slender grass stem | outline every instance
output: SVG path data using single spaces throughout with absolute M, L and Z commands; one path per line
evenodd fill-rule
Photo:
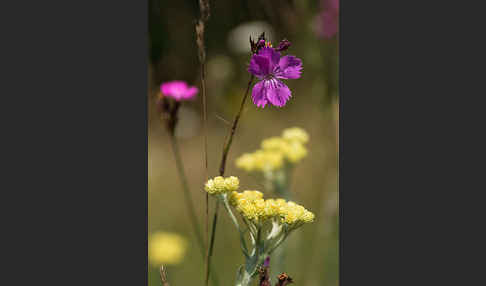
M 207 254 L 207 258 L 206 265 L 207 263 L 206 274 L 206 285 L 207 285 L 209 277 L 211 261 L 211 258 L 213 251 L 215 236 L 216 226 L 218 218 L 219 204 L 219 200 L 216 200 L 215 210 L 214 212 L 212 226 L 211 238 Z
M 205 23 L 209 20 L 210 12 L 209 0 L 199 0 L 200 12 L 200 18 L 197 22 L 195 27 L 196 33 L 196 39 L 200 64 L 201 85 L 202 93 L 203 126 L 204 142 L 204 156 L 205 178 L 207 181 L 208 177 L 208 166 L 207 143 L 207 99 L 206 95 L 205 72 L 206 52 L 204 43 Z M 209 281 L 209 271 L 210 267 L 209 250 L 209 196 L 206 192 L 205 204 L 206 203 L 205 229 L 207 246 L 206 244 L 205 275 L 205 285 L 207 286 Z
M 203 260 L 204 260 L 205 256 L 205 247 L 201 232 L 195 211 L 194 205 L 190 196 L 190 192 L 181 157 L 177 141 L 174 135 L 169 132 L 169 136 L 175 159 L 176 163 L 176 167 L 182 184 L 184 196 L 186 207 L 188 210 L 189 216 L 198 244 Z M 214 285 L 218 285 L 218 279 L 216 274 L 212 273 L 212 277 Z
M 203 256 L 205 255 L 204 250 L 205 249 L 203 240 L 201 232 L 195 211 L 194 205 L 190 196 L 190 192 L 181 157 L 177 141 L 174 135 L 170 134 L 169 136 L 170 140 L 176 163 L 176 167 L 181 181 L 184 197 L 185 204 L 188 211 L 192 227 L 197 239 L 198 245 Z
M 208 150 L 207 127 L 207 99 L 206 94 L 205 71 L 205 59 L 201 59 L 200 68 L 201 81 L 202 97 L 203 130 L 204 144 L 204 159 L 205 181 L 209 180 L 208 179 L 208 154 L 207 148 Z M 205 239 L 207 246 L 209 243 L 209 195 L 206 191 L 205 198 Z M 209 278 L 208 257 L 209 247 L 206 246 L 206 280 L 210 279 Z

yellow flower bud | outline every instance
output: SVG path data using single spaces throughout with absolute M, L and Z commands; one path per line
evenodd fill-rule
M 239 186 L 239 180 L 237 177 L 233 176 L 226 178 L 225 181 L 226 191 L 231 192 L 238 190 Z
M 238 189 L 239 185 L 239 180 L 238 178 L 233 176 L 226 178 L 220 177 L 222 176 L 218 176 L 214 178 L 207 181 L 204 188 L 207 193 L 212 194 L 220 194 L 228 192 L 236 191 Z

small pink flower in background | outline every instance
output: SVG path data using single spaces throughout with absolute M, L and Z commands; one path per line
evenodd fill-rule
M 318 23 L 317 31 L 319 35 L 327 39 L 331 38 L 338 33 L 339 25 L 339 0 L 321 0 L 323 10 L 319 16 Z
M 257 53 L 252 56 L 248 70 L 252 74 L 257 77 L 260 81 L 253 86 L 252 93 L 252 98 L 257 107 L 264 107 L 269 101 L 273 106 L 283 107 L 291 96 L 291 90 L 280 79 L 296 79 L 301 77 L 302 61 L 298 58 L 292 55 L 288 55 L 281 57 L 280 51 L 285 50 L 290 46 L 290 42 L 284 39 L 277 49 L 272 48 L 270 44 L 266 42 L 265 47 L 260 48 Z
M 179 81 L 175 80 L 177 81 L 173 81 L 162 83 L 160 88 L 163 96 L 165 96 L 170 97 L 177 101 L 185 100 L 189 100 L 194 98 L 198 92 L 198 88 L 194 86 L 189 86 L 186 82 L 182 81 Z

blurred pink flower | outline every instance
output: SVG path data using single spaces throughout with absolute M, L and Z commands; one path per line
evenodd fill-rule
M 162 83 L 160 88 L 162 93 L 162 95 L 173 98 L 177 101 L 185 100 L 189 100 L 195 97 L 198 92 L 198 88 L 194 86 L 189 86 L 186 82 L 182 81 L 176 81 L 173 81 Z
M 319 35 L 327 39 L 331 38 L 338 33 L 339 25 L 339 0 L 322 0 L 321 3 L 323 10 L 319 16 L 318 20 L 318 24 L 317 31 Z

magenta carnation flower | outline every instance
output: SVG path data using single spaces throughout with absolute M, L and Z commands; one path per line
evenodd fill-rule
M 170 97 L 176 100 L 177 101 L 185 100 L 189 100 L 195 97 L 195 96 L 198 92 L 198 88 L 194 86 L 188 86 L 186 82 L 182 81 L 172 81 L 163 83 L 162 84 L 160 88 L 163 95 Z
M 292 55 L 288 55 L 281 57 L 280 52 L 273 48 L 268 44 L 260 49 L 252 56 L 248 70 L 252 74 L 257 77 L 260 81 L 254 85 L 252 92 L 252 98 L 255 105 L 264 108 L 269 101 L 273 106 L 283 107 L 291 96 L 291 90 L 279 79 L 295 79 L 300 78 L 302 66 L 302 61 L 298 58 Z M 291 44 L 287 41 L 282 45 L 286 49 Z M 278 50 L 280 50 L 280 44 Z

